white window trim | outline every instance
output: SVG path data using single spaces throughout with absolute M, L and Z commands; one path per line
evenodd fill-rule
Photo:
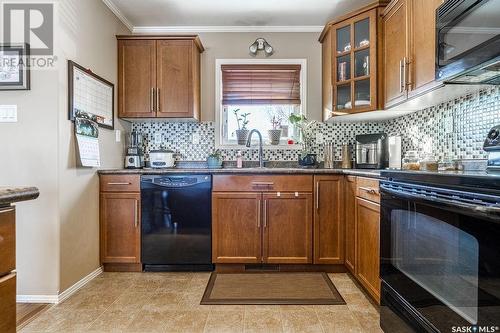
M 301 65 L 300 78 L 301 88 L 301 110 L 303 115 L 307 117 L 307 59 L 215 59 L 215 125 L 216 149 L 237 149 L 241 150 L 250 149 L 245 146 L 235 145 L 225 145 L 221 144 L 221 136 L 223 132 L 223 123 L 221 118 L 222 104 L 222 73 L 221 69 L 222 65 L 231 64 L 284 64 Z M 265 149 L 301 149 L 301 146 L 297 144 L 291 145 L 284 144 L 274 145 L 265 145 Z

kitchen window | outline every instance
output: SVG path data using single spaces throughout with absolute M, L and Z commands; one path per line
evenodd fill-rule
M 217 60 L 217 99 L 216 104 L 218 108 L 217 115 L 218 130 L 217 137 L 217 146 L 237 146 L 237 131 L 245 125 L 248 130 L 256 129 L 261 132 L 265 144 L 271 146 L 270 129 L 282 130 L 278 146 L 289 145 L 290 140 L 297 143 L 298 137 L 298 132 L 288 121 L 291 114 L 301 115 L 305 114 L 305 82 L 306 64 L 305 60 L 267 60 L 255 59 L 253 60 Z

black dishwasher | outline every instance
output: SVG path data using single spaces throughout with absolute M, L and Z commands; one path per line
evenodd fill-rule
M 171 175 L 151 176 L 141 176 L 142 226 L 141 238 L 142 260 L 146 271 L 189 271 L 214 270 L 211 261 L 211 199 L 212 179 L 211 175 Z

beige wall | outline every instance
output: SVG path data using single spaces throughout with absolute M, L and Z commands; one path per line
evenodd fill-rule
M 99 202 L 98 177 L 94 169 L 77 167 L 73 124 L 67 120 L 67 94 L 61 93 L 59 100 L 59 175 L 60 187 L 59 194 L 60 216 L 60 291 L 65 290 L 85 276 L 99 267 Z M 60 73 L 60 91 L 67 92 L 67 59 L 73 60 L 86 68 L 90 68 L 97 74 L 115 84 L 115 106 L 117 93 L 117 47 L 115 35 L 130 33 L 100 0 L 64 0 L 60 5 L 60 60 L 63 67 Z M 127 123 L 115 119 L 115 129 L 122 130 L 122 142 L 116 143 L 114 130 L 101 129 L 99 134 L 100 142 L 101 163 L 103 168 L 123 167 L 123 138 Z
M 214 111 L 215 107 L 215 59 L 229 59 L 233 58 L 244 59 L 254 58 L 249 55 L 248 48 L 258 37 L 263 37 L 274 47 L 275 53 L 269 58 L 276 59 L 303 59 L 307 59 L 307 108 L 308 118 L 321 121 L 321 92 L 321 45 L 318 41 L 319 33 L 203 33 L 199 35 L 206 50 L 202 55 L 202 121 L 215 121 Z M 264 54 L 259 54 L 257 58 L 265 58 Z
M 17 248 L 18 295 L 56 295 L 99 267 L 98 177 L 94 168 L 76 167 L 75 144 L 72 122 L 68 121 L 67 94 L 67 59 L 74 60 L 115 84 L 117 80 L 116 34 L 129 32 L 100 0 L 58 0 L 57 4 L 55 33 L 58 69 L 32 72 L 32 87 L 30 91 L 20 92 L 0 92 L 0 104 L 18 104 L 19 122 L 12 124 L 0 123 L 0 140 L 2 147 L 0 165 L 0 185 L 33 185 L 39 187 L 41 194 L 38 200 L 18 204 Z M 102 129 L 100 135 L 101 162 L 103 168 L 122 167 L 123 143 L 115 143 L 115 131 Z M 115 120 L 115 128 L 123 130 L 128 124 Z

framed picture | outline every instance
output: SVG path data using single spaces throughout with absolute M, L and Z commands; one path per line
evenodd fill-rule
M 0 44 L 0 90 L 29 90 L 30 88 L 29 53 L 29 44 Z
M 97 75 L 90 70 L 68 59 L 68 86 L 69 120 L 73 121 L 76 117 L 89 119 L 96 122 L 101 128 L 114 129 L 114 84 Z

